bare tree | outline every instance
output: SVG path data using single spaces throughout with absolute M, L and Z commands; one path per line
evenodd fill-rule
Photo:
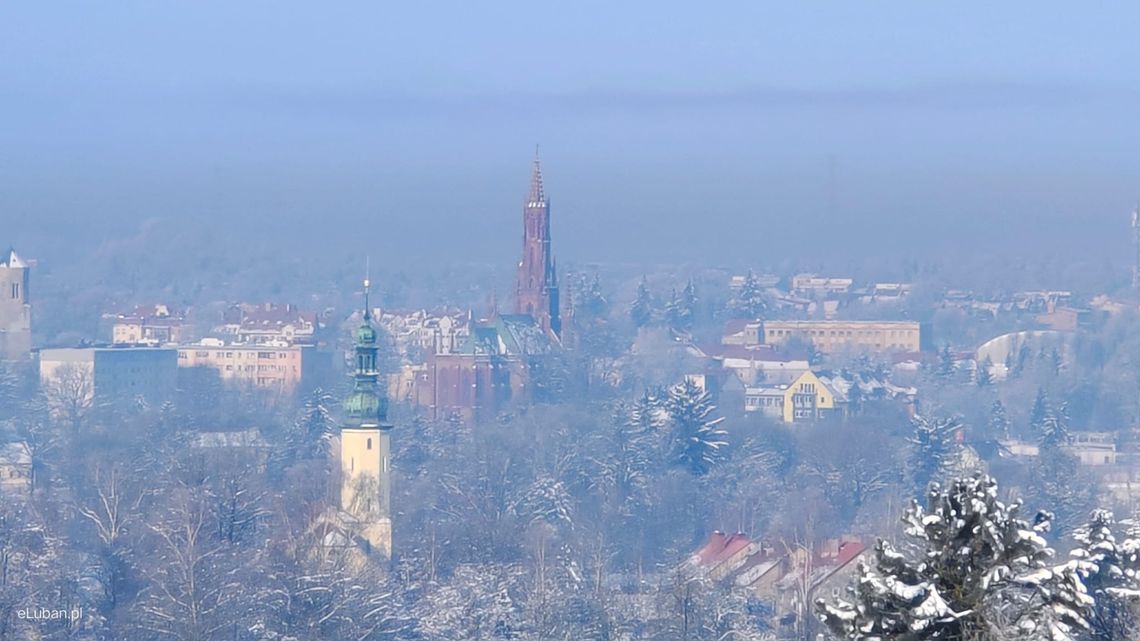
M 61 366 L 54 371 L 43 389 L 53 415 L 71 428 L 73 432 L 77 432 L 94 407 L 95 395 L 93 369 L 70 363 Z

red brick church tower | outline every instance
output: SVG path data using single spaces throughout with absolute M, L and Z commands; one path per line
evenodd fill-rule
M 549 203 L 544 193 L 540 162 L 536 151 L 529 192 L 524 208 L 523 255 L 518 267 L 515 303 L 515 313 L 531 315 L 543 329 L 560 337 L 562 333 L 556 265 L 551 249 Z

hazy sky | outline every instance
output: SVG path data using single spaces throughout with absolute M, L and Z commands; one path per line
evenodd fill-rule
M 1120 232 L 1140 188 L 1140 11 L 1134 3 L 1011 2 L 995 3 L 523 2 L 190 2 L 5 2 L 0 8 L 0 233 L 33 245 L 42 232 L 62 222 L 104 235 L 135 228 L 146 218 L 167 218 L 252 234 L 281 233 L 283 247 L 299 245 L 298 225 L 317 220 L 328 244 L 370 242 L 390 260 L 513 260 L 532 146 L 542 143 L 559 251 L 563 261 L 761 261 L 869 239 L 866 251 L 913 253 L 962 245 L 989 249 L 1015 235 L 1049 250 L 1094 249 L 1123 260 L 1128 250 Z

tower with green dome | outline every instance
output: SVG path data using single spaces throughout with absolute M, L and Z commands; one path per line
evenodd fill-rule
M 364 280 L 364 309 L 361 324 L 355 331 L 353 389 L 344 401 L 344 420 L 340 433 L 341 489 L 341 512 L 363 540 L 367 542 L 373 553 L 389 559 L 391 555 L 391 456 L 390 435 L 392 426 L 387 420 L 387 397 L 379 383 L 377 333 L 373 326 L 369 298 L 370 280 Z

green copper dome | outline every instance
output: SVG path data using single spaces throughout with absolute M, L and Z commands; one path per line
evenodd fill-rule
M 386 414 L 387 406 L 386 399 L 380 397 L 374 390 L 359 388 L 353 391 L 344 401 L 344 409 L 346 418 L 353 422 L 371 422 L 383 420 Z
M 376 343 L 377 337 L 376 331 L 367 320 L 356 330 L 356 343 L 362 345 L 371 345 Z
M 368 304 L 368 292 L 369 282 L 365 280 L 365 307 L 360 326 L 354 331 L 354 360 L 355 366 L 353 391 L 344 399 L 345 427 L 381 424 L 387 419 L 388 401 L 379 383 L 377 333 L 372 324 L 372 319 Z

